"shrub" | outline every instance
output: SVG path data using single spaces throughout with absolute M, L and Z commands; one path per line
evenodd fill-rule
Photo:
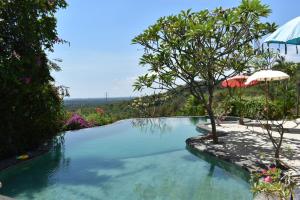
M 256 173 L 252 174 L 252 190 L 255 196 L 259 193 L 264 193 L 264 195 L 272 197 L 280 197 L 280 199 L 289 199 L 292 193 L 295 186 L 295 182 L 292 179 L 289 173 L 285 173 L 280 169 L 275 167 L 275 165 L 270 165 L 269 167 L 265 167 L 261 170 L 260 170 Z
M 70 119 L 69 118 L 65 124 L 65 130 L 74 130 L 78 129 L 91 127 L 92 125 L 83 118 L 83 117 L 76 113 L 74 113 Z
M 1 143 L 0 148 L 0 159 L 24 152 L 39 147 L 53 138 L 60 130 L 62 126 L 61 95 L 59 88 L 54 86 L 54 80 L 50 72 L 52 70 L 60 70 L 57 65 L 48 59 L 46 52 L 52 52 L 55 44 L 65 42 L 57 37 L 55 12 L 60 8 L 65 8 L 67 4 L 65 0 L 47 1 L 26 0 L 26 1 L 6 1 L 0 1 L 0 50 L 0 96 L 1 100 L 0 109 L 1 116 L 0 131 L 1 131 L 0 138 Z
M 2 97 L 0 106 L 1 114 L 1 119 L 0 128 L 1 132 L 0 137 L 1 144 L 0 151 L 0 158 L 4 158 L 12 155 L 19 154 L 38 147 L 45 142 L 50 140 L 61 130 L 62 124 L 61 100 L 55 87 L 47 84 L 41 86 L 29 85 L 26 89 L 21 86 L 15 86 L 15 90 L 8 92 L 5 90 L 0 90 L 0 96 Z
M 235 97 L 231 97 L 225 98 L 217 104 L 216 109 L 216 113 L 224 113 L 227 115 L 236 116 L 240 116 L 249 118 L 254 119 L 265 119 L 266 100 L 264 96 L 260 96 L 256 97 L 248 97 L 241 99 Z M 281 98 L 277 97 L 277 98 L 273 100 L 269 99 L 268 101 L 269 115 L 268 119 L 276 120 L 281 119 L 291 114 L 294 103 L 292 98 Z
M 184 115 L 195 116 L 202 116 L 206 114 L 204 107 L 200 102 L 198 99 L 191 95 L 187 98 L 186 102 L 183 107 L 182 107 L 180 112 Z
M 95 126 L 99 126 L 108 124 L 113 122 L 112 118 L 108 115 L 100 115 L 97 113 L 91 113 L 86 116 L 87 121 L 94 125 Z
M 294 104 L 289 101 L 291 100 L 287 99 L 281 99 L 277 99 L 268 101 L 269 106 L 268 107 L 269 111 L 268 118 L 274 120 L 282 119 L 286 117 L 287 116 L 291 115 L 292 109 Z M 249 117 L 250 118 L 264 119 L 267 117 L 262 113 L 266 113 L 264 111 L 266 108 L 266 102 L 265 97 L 261 97 L 259 98 L 255 98 L 247 99 L 245 102 L 245 107 L 248 109 L 245 109 L 245 116 Z
M 105 113 L 104 109 L 97 107 L 96 109 L 96 113 L 101 116 L 105 114 Z

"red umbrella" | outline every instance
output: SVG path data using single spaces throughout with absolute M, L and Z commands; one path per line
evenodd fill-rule
M 245 83 L 248 77 L 249 76 L 242 75 L 238 75 L 227 79 L 223 81 L 222 80 L 221 86 L 225 88 L 227 87 L 232 88 L 239 88 L 252 86 L 258 84 L 258 81 L 253 81 L 246 85 Z
M 224 88 L 242 88 L 252 86 L 258 84 L 258 81 L 253 81 L 246 85 L 245 83 L 248 77 L 249 76 L 242 75 L 238 75 L 227 79 L 223 81 L 222 80 L 221 86 Z M 241 112 L 240 114 L 240 118 L 239 122 L 240 124 L 244 124 L 243 120 L 243 116 Z M 236 94 L 239 96 L 240 102 L 242 99 L 242 93 L 240 90 L 240 92 Z M 228 89 L 228 90 L 230 97 L 233 97 L 230 89 Z

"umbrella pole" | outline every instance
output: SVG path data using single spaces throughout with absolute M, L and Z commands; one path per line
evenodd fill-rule
M 300 103 L 299 100 L 300 100 L 300 92 L 298 91 L 298 95 L 297 95 L 297 118 L 299 116 L 299 103 Z M 299 89 L 298 89 L 299 90 Z
M 265 80 L 265 89 L 266 103 L 266 115 L 267 123 L 268 125 L 269 110 L 268 96 L 269 94 L 269 85 L 267 80 Z
M 240 125 L 244 125 L 243 109 L 244 109 L 242 105 L 239 109 L 240 109 L 239 112 L 239 123 Z M 241 105 L 242 102 L 242 88 L 239 88 L 239 99 Z
M 296 115 L 297 118 L 299 115 L 299 105 L 300 101 L 299 103 L 300 99 L 300 81 L 297 85 L 297 105 L 296 112 L 297 110 Z

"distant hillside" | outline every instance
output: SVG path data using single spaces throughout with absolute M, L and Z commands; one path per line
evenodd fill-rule
M 138 117 L 142 117 L 137 110 L 132 108 L 133 100 L 138 98 L 134 97 L 123 97 L 121 98 L 108 98 L 107 100 L 104 98 L 97 98 L 75 99 L 69 99 L 64 101 L 66 111 L 79 113 L 81 115 L 87 117 L 95 112 L 95 108 L 99 107 L 100 108 L 104 109 L 105 113 L 111 116 L 114 121 L 121 119 Z M 171 95 L 172 97 L 162 104 L 158 105 L 154 105 L 149 108 L 156 111 L 153 117 L 156 116 L 172 116 L 177 115 L 179 111 L 183 105 L 186 101 L 187 95 L 187 91 L 181 91 L 175 95 L 170 92 L 167 92 L 167 95 Z M 142 97 L 143 101 L 148 101 L 152 99 L 154 95 L 149 95 L 151 96 L 146 96 Z
M 68 99 L 64 100 L 64 105 L 67 109 L 71 109 L 71 110 L 84 107 L 92 107 L 104 105 L 108 104 L 119 103 L 132 100 L 134 98 L 132 97 L 117 97 L 113 98 L 80 98 Z

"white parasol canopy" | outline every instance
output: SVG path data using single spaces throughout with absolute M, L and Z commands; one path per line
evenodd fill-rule
M 298 16 L 285 24 L 281 27 L 279 28 L 264 40 L 265 43 L 269 43 L 286 44 L 299 45 L 300 43 L 300 16 Z
M 269 70 L 262 70 L 257 72 L 256 72 L 252 75 L 248 77 L 247 81 L 245 82 L 245 86 L 253 81 L 270 81 L 281 80 L 288 79 L 290 76 L 287 74 L 281 71 Z

